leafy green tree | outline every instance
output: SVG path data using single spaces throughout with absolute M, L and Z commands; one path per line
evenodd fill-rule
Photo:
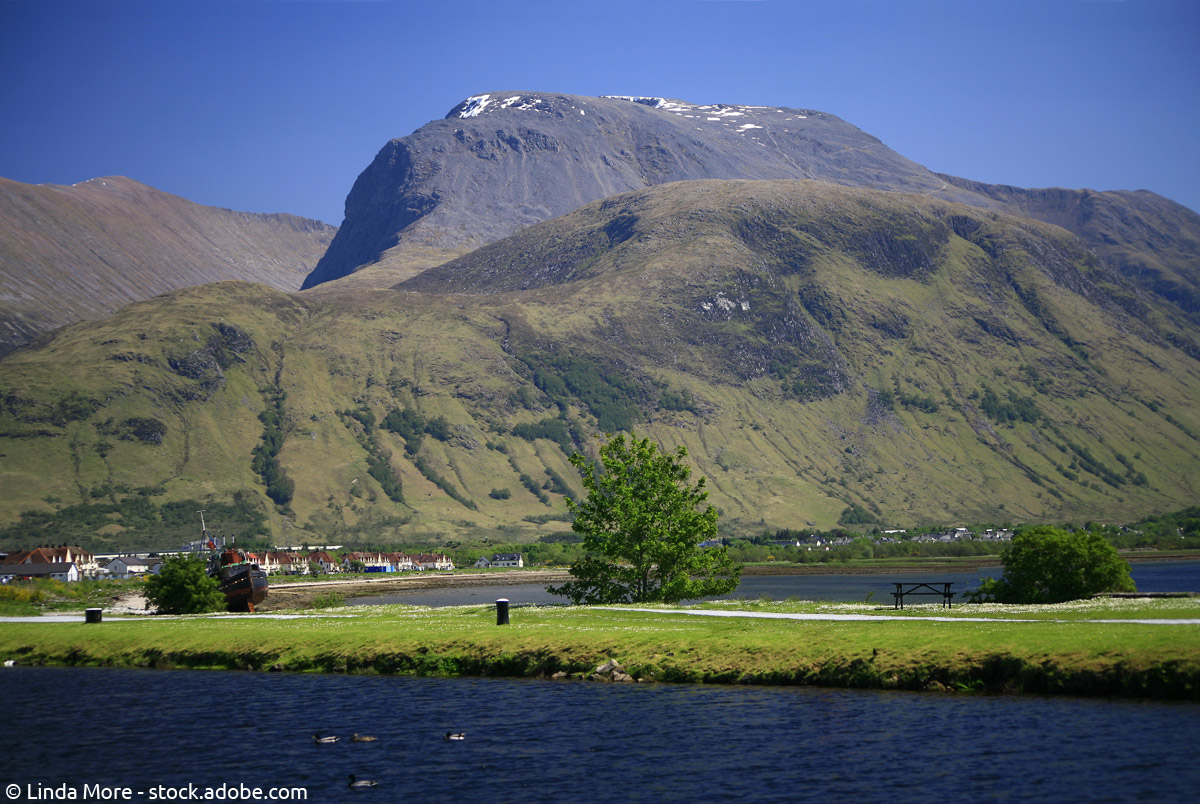
M 1007 603 L 1054 603 L 1084 598 L 1100 592 L 1136 592 L 1128 562 L 1120 558 L 1115 548 L 1099 533 L 1088 531 L 1069 532 L 1056 528 L 1043 526 L 1024 529 L 1014 537 L 1011 546 L 1002 556 L 1004 571 L 1001 580 L 985 579 L 976 595 L 977 599 L 991 599 Z
M 691 469 L 682 462 L 688 452 L 681 446 L 672 454 L 660 453 L 658 444 L 631 436 L 615 435 L 599 450 L 603 471 L 577 452 L 569 460 L 582 474 L 582 483 L 589 496 L 581 503 L 567 497 L 568 508 L 574 516 L 572 529 L 581 536 L 586 558 L 575 562 L 569 571 L 575 579 L 548 590 L 551 594 L 566 596 L 576 603 L 674 602 L 730 592 L 738 586 L 741 568 L 730 559 L 724 547 L 700 548 L 700 543 L 716 538 L 718 513 L 713 507 L 698 508 L 707 498 L 703 476 L 694 486 L 689 484 Z
M 218 579 L 207 575 L 206 562 L 201 556 L 173 556 L 165 559 L 158 574 L 147 578 L 144 587 L 146 597 L 160 614 L 188 614 L 224 610 L 226 603 L 225 597 L 218 589 Z

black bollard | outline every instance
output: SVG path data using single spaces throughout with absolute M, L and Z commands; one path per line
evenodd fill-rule
M 497 625 L 505 625 L 509 624 L 509 599 L 501 598 L 496 601 L 497 621 Z
M 98 623 L 102 622 L 102 608 L 87 608 L 85 611 L 85 623 Z

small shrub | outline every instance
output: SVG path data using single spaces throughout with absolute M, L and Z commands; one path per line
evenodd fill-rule
M 225 608 L 225 597 L 218 589 L 218 580 L 207 574 L 205 560 L 199 556 L 181 556 L 169 556 L 163 563 L 159 574 L 150 576 L 145 583 L 145 596 L 160 614 L 188 614 L 218 611 Z
M 335 591 L 328 591 L 318 595 L 311 601 L 310 608 L 317 609 L 344 607 L 346 598 L 343 593 Z

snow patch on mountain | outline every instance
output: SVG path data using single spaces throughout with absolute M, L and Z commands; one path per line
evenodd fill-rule
M 718 123 L 721 128 L 764 144 L 754 132 L 765 129 L 769 123 L 776 124 L 804 120 L 811 114 L 823 115 L 791 109 L 756 105 L 692 104 L 679 100 L 655 96 L 603 95 L 604 99 L 630 102 L 706 124 Z M 489 93 L 469 97 L 456 107 L 450 116 L 461 118 L 477 117 L 485 113 L 499 113 L 505 110 L 526 111 L 560 115 L 569 111 L 586 117 L 586 109 L 572 103 L 568 109 L 564 109 L 560 98 L 534 94 L 518 94 L 500 98 Z M 775 128 L 782 133 L 792 133 L 790 128 Z M 768 117 L 763 112 L 774 113 Z
M 468 98 L 464 101 L 465 107 L 458 115 L 462 118 L 468 118 L 475 117 L 482 113 L 487 106 L 492 102 L 489 94 L 479 95 Z

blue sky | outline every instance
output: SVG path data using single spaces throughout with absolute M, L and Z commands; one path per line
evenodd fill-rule
M 103 175 L 124 175 L 203 204 L 257 212 L 289 212 L 340 224 L 345 197 L 357 176 L 390 138 L 405 136 L 474 93 L 507 90 L 665 96 L 697 103 L 741 103 L 811 108 L 837 115 L 932 170 L 984 181 L 1021 186 L 1151 190 L 1200 211 L 1200 3 L 1193 0 L 462 0 L 179 0 L 128 1 L 0 0 L 0 176 L 28 183 L 70 184 Z

